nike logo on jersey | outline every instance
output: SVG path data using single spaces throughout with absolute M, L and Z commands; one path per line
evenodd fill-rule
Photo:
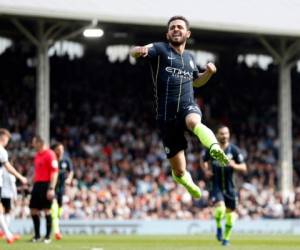
M 173 60 L 176 59 L 169 56 L 168 57 L 169 60 Z

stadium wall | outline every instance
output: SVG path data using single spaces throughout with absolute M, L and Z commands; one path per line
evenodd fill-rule
M 202 234 L 215 233 L 215 225 L 214 221 L 200 221 L 192 220 L 188 221 L 180 220 L 130 220 L 125 221 L 109 220 L 95 220 L 91 221 L 87 220 L 70 220 L 61 222 L 61 231 L 65 234 L 88 234 L 92 235 L 99 234 L 123 234 L 128 235 L 132 234 L 143 235 L 183 235 Z M 276 220 L 267 219 L 263 220 L 241 220 L 237 222 L 234 228 L 235 233 L 244 234 L 279 234 L 300 235 L 300 220 L 296 219 L 292 220 Z M 32 220 L 15 220 L 12 224 L 12 231 L 16 233 L 25 234 L 33 234 Z M 42 220 L 41 230 L 45 228 Z

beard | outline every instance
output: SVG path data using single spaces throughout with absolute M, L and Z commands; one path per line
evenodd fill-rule
M 168 38 L 169 43 L 170 43 L 174 46 L 176 47 L 181 45 L 185 43 L 187 39 L 186 37 L 183 37 L 179 39 L 174 39 L 171 37 Z

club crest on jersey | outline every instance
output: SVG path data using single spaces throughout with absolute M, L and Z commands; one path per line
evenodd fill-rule
M 65 169 L 67 168 L 67 165 L 64 161 L 61 166 L 64 170 Z
M 231 160 L 233 157 L 234 156 L 230 153 L 229 153 L 227 154 L 226 154 L 229 159 Z
M 167 155 L 168 154 L 170 153 L 170 149 L 167 147 L 165 147 L 165 151 Z

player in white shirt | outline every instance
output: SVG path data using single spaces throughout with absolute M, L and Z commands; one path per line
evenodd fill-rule
M 11 217 L 10 212 L 13 205 L 13 202 L 16 200 L 17 196 L 16 177 L 8 172 L 5 167 L 3 170 L 3 183 L 1 193 L 1 202 L 4 208 L 4 217 L 8 227 L 9 227 L 10 221 L 11 221 Z
M 6 129 L 0 128 L 0 198 L 1 198 L 2 189 L 3 185 L 3 168 L 5 168 L 8 172 L 12 174 L 17 178 L 24 184 L 27 184 L 27 178 L 21 175 L 11 164 L 8 159 L 8 154 L 5 148 L 10 140 L 11 136 L 10 132 Z M 12 243 L 17 239 L 10 231 L 8 228 L 5 218 L 4 213 L 4 209 L 1 200 L 3 199 L 0 199 L 0 227 L 1 226 L 5 236 L 7 243 L 11 244 Z

